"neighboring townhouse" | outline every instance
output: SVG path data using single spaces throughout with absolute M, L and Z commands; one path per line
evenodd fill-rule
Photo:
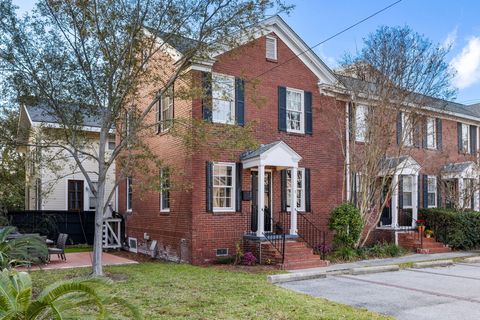
M 344 155 L 349 144 L 349 121 L 361 118 L 362 107 L 352 105 L 349 95 L 344 95 L 349 86 L 322 62 L 280 17 L 276 16 L 264 21 L 266 30 L 249 43 L 217 55 L 207 62 L 192 62 L 188 75 L 191 81 L 178 83 L 162 99 L 150 117 L 151 122 L 162 121 L 157 134 L 144 139 L 164 163 L 164 168 L 158 174 L 163 177 L 164 189 L 160 192 L 136 192 L 136 181 L 140 184 L 142 177 L 134 174 L 119 185 L 119 210 L 126 218 L 126 235 L 131 251 L 152 253 L 154 240 L 161 258 L 198 264 L 210 263 L 221 257 L 235 255 L 237 243 L 245 250 L 253 251 L 262 262 L 283 262 L 286 268 L 301 268 L 325 265 L 311 250 L 331 246 L 332 236 L 327 227 L 331 209 L 344 202 L 354 200 L 356 176 L 349 172 Z M 415 148 L 408 156 L 385 159 L 385 165 L 405 168 L 392 176 L 400 182 L 391 199 L 390 212 L 384 212 L 375 237 L 394 241 L 400 225 L 415 227 L 415 220 L 403 221 L 402 210 L 409 210 L 413 218 L 417 218 L 418 206 L 440 206 L 446 202 L 436 187 L 438 179 L 451 179 L 459 189 L 470 183 L 468 179 L 477 179 L 478 116 L 463 105 L 448 103 L 445 109 L 432 106 L 426 114 L 428 136 L 423 147 Z M 255 126 L 255 137 L 261 145 L 255 150 L 240 150 L 234 154 L 218 151 L 212 155 L 211 150 L 198 150 L 188 153 L 179 138 L 167 134 L 169 127 L 165 121 L 172 118 L 192 118 L 209 122 L 217 126 L 241 126 L 252 122 Z M 208 97 L 188 100 L 175 97 L 174 91 L 189 85 L 203 88 Z M 277 246 L 280 239 L 275 234 L 286 234 L 286 255 L 282 258 Z M 182 55 L 182 47 L 171 44 L 174 52 L 171 56 L 172 66 Z M 137 106 L 146 106 L 154 97 L 138 99 Z M 472 201 L 473 208 L 478 209 L 478 192 Z M 185 182 L 191 183 L 189 188 L 173 188 Z M 401 130 L 403 115 L 398 122 L 391 124 Z M 433 155 L 434 161 L 426 161 L 426 154 Z
M 25 209 L 40 211 L 46 210 L 61 211 L 94 211 L 97 205 L 96 201 L 83 174 L 79 169 L 71 155 L 57 146 L 52 146 L 52 137 L 62 132 L 61 123 L 55 113 L 49 110 L 45 104 L 38 103 L 30 105 L 21 105 L 18 130 L 18 139 L 21 145 L 18 150 L 26 155 L 26 182 Z M 91 140 L 88 144 L 89 152 L 96 153 L 98 145 L 100 125 L 95 117 L 84 116 L 81 131 Z M 97 181 L 98 163 L 84 154 L 80 159 L 93 182 Z M 108 173 L 106 188 L 107 195 L 114 189 L 115 181 L 115 165 L 113 165 Z M 112 211 L 117 209 L 117 199 L 115 191 L 109 206 Z M 107 147 L 109 151 L 115 148 L 115 136 L 113 132 Z M 70 107 L 65 106 L 65 112 L 69 112 Z

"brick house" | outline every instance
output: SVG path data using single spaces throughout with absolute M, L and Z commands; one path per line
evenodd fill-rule
M 188 72 L 189 82 L 176 83 L 173 90 L 186 86 L 201 86 L 210 97 L 186 100 L 169 93 L 164 96 L 149 121 L 162 121 L 157 134 L 145 139 L 166 165 L 161 171 L 165 185 L 162 192 L 135 193 L 135 183 L 143 178 L 133 175 L 119 186 L 119 211 L 126 216 L 126 235 L 131 251 L 150 253 L 156 243 L 159 257 L 196 264 L 210 263 L 221 257 L 235 254 L 237 243 L 250 250 L 263 262 L 279 262 L 279 251 L 274 248 L 279 239 L 271 234 L 286 234 L 285 267 L 296 268 L 326 265 L 311 249 L 330 245 L 332 236 L 327 227 L 330 211 L 340 203 L 354 199 L 356 177 L 346 167 L 344 154 L 348 149 L 350 135 L 346 132 L 350 121 L 361 118 L 362 107 L 351 108 L 349 97 L 343 94 L 347 88 L 344 79 L 328 68 L 281 18 L 277 16 L 264 21 L 266 33 L 256 35 L 254 40 L 239 47 L 219 54 L 207 62 L 193 62 Z M 392 195 L 390 211 L 383 213 L 376 237 L 396 241 L 397 227 L 401 224 L 415 227 L 415 220 L 399 221 L 399 212 L 407 208 L 415 219 L 419 206 L 435 206 L 443 204 L 435 182 L 440 171 L 458 188 L 464 188 L 468 179 L 477 179 L 478 115 L 463 105 L 448 102 L 448 107 L 428 109 L 429 139 L 424 146 L 412 151 L 408 156 L 386 159 L 387 165 L 407 168 L 391 177 L 399 180 L 399 186 Z M 254 150 L 240 150 L 235 154 L 220 152 L 214 156 L 202 149 L 189 154 L 179 139 L 165 133 L 170 129 L 162 124 L 170 118 L 190 118 L 207 121 L 219 126 L 255 124 L 255 137 L 261 146 Z M 182 55 L 182 48 L 172 44 L 171 64 Z M 189 182 L 190 188 L 170 189 L 170 184 Z M 478 191 L 472 199 L 472 206 L 478 210 Z M 139 98 L 138 106 L 145 105 L 153 98 Z M 171 174 L 170 168 L 181 168 L 182 175 Z M 424 161 L 427 155 L 435 154 L 436 161 Z M 397 127 L 401 130 L 402 120 L 401 116 Z

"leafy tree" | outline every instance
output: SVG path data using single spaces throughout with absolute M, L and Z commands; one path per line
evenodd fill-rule
M 11 209 L 20 210 L 24 208 L 25 200 L 24 194 L 25 192 L 25 157 L 17 152 L 14 144 L 7 142 L 15 139 L 17 133 L 18 119 L 18 110 L 14 110 L 4 107 L 0 107 L 0 182 L 0 212 Z
M 59 149 L 61 154 L 74 160 L 98 203 L 95 215 L 93 274 L 101 275 L 102 226 L 105 212 L 114 193 L 106 194 L 105 187 L 108 170 L 116 163 L 121 164 L 115 184 L 121 183 L 132 170 L 143 171 L 143 177 L 152 177 L 161 163 L 141 138 L 152 134 L 154 124 L 147 121 L 159 99 L 175 83 L 192 83 L 188 71 L 192 61 L 211 61 L 213 54 L 249 41 L 253 35 L 251 31 L 262 31 L 261 21 L 267 14 L 290 9 L 279 0 L 193 0 L 154 0 L 60 1 L 46 0 L 38 1 L 34 12 L 21 18 L 17 16 L 11 0 L 0 0 L 0 67 L 3 84 L 14 91 L 17 99 L 29 97 L 46 105 L 46 110 L 62 127 L 49 137 L 43 136 L 37 147 Z M 233 142 L 224 144 L 230 148 L 251 143 L 251 128 L 222 128 L 218 134 L 191 119 L 176 119 L 170 134 L 176 133 L 186 145 L 197 146 L 211 136 L 230 137 Z M 99 143 L 94 143 L 82 129 L 84 117 L 94 117 L 100 122 Z M 81 161 L 81 157 L 88 157 L 97 163 L 95 185 Z M 181 44 L 184 50 L 175 62 L 164 52 L 171 52 L 171 43 Z M 109 135 L 117 128 L 117 144 L 113 151 L 107 151 Z M 181 98 L 188 99 L 201 95 L 198 90 L 186 90 Z M 152 185 L 159 185 L 158 181 L 152 181 Z
M 129 319 L 141 319 L 141 316 L 135 308 L 121 299 L 101 292 L 101 288 L 110 285 L 111 281 L 104 278 L 87 278 L 73 279 L 53 284 L 45 289 L 33 300 L 32 295 L 33 291 L 31 278 L 29 274 L 25 272 L 19 272 L 12 270 L 4 269 L 0 274 L 0 319 L 4 320 L 43 319 L 71 319 L 88 318 L 96 316 L 96 319 L 113 319 L 111 309 L 109 306 L 115 305 L 115 309 L 119 307 L 130 314 Z M 121 315 L 117 314 L 114 319 L 121 319 Z

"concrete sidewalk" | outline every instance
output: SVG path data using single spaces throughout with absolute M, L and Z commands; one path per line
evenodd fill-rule
M 405 263 L 409 263 L 425 261 L 450 259 L 461 258 L 480 255 L 480 251 L 457 251 L 459 252 L 454 252 L 431 254 L 414 254 L 393 258 L 377 259 L 363 260 L 350 263 L 346 263 L 332 264 L 327 267 L 314 268 L 297 270 L 290 270 L 287 272 L 293 273 L 316 272 L 332 273 L 336 271 L 349 270 L 355 268 L 380 266 L 389 265 L 396 265 Z

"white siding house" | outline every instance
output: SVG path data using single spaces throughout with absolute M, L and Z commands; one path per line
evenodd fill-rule
M 23 105 L 20 112 L 18 139 L 23 142 L 18 151 L 27 154 L 25 210 L 55 210 L 62 211 L 66 210 L 81 211 L 95 210 L 96 202 L 91 192 L 87 181 L 71 155 L 60 147 L 53 146 L 37 148 L 39 140 L 45 146 L 45 130 L 54 130 L 49 133 L 60 132 L 59 125 L 52 116 L 45 112 L 42 106 L 27 106 Z M 88 152 L 94 155 L 98 153 L 99 139 L 99 124 L 92 118 L 87 118 L 81 130 L 89 142 L 86 146 Z M 112 211 L 117 209 L 117 196 L 114 190 L 115 180 L 115 163 L 109 169 L 106 184 L 106 198 L 113 191 L 112 197 L 108 202 Z M 85 155 L 80 158 L 92 182 L 97 182 L 98 163 L 92 158 Z M 115 137 L 113 131 L 105 149 L 109 152 L 115 147 Z

